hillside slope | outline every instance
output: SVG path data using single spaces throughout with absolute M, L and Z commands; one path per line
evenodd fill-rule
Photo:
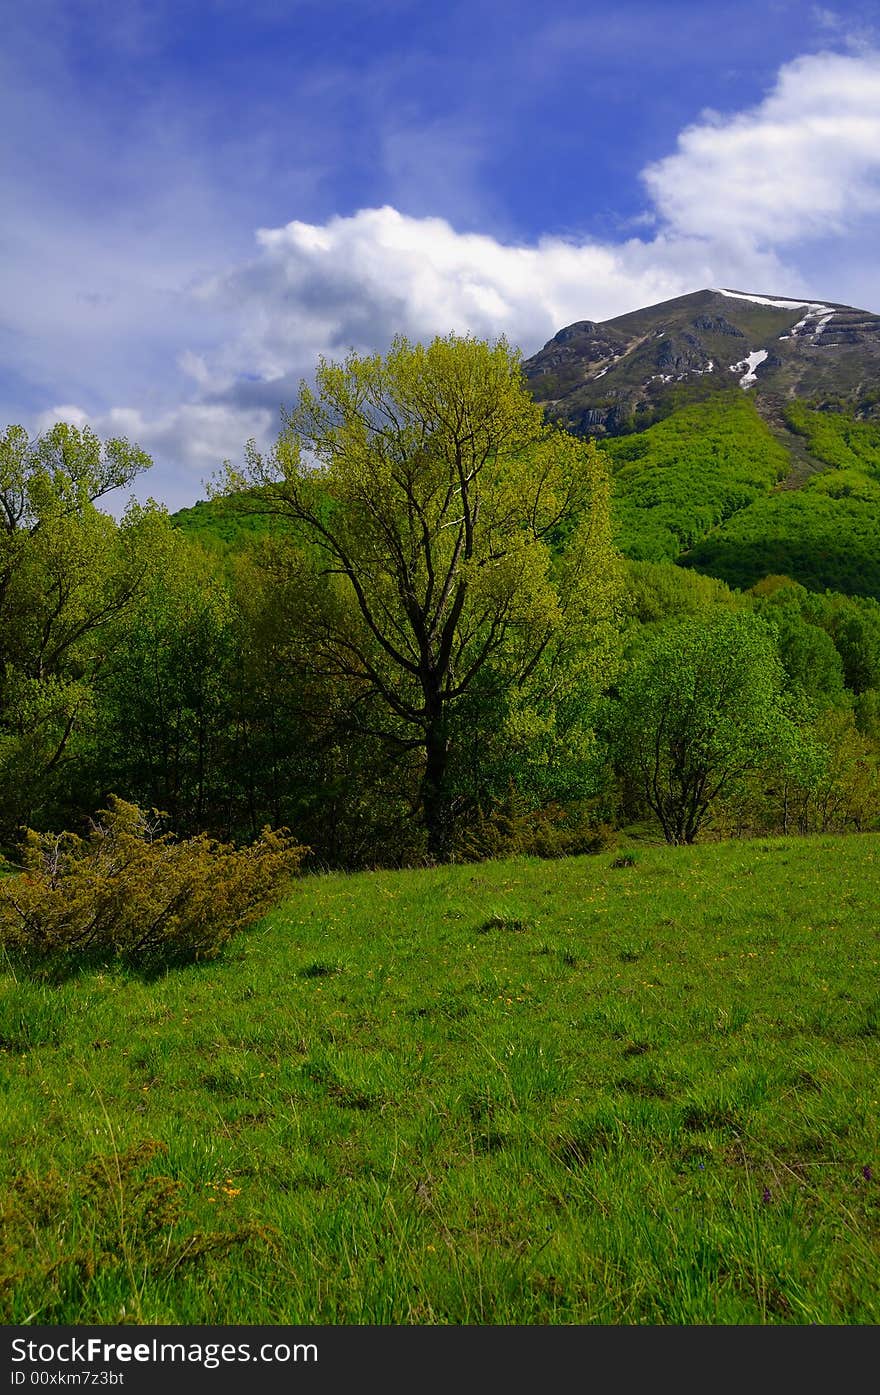
M 619 547 L 632 559 L 681 562 L 738 586 L 750 586 L 767 574 L 785 573 L 810 588 L 880 596 L 880 316 L 851 307 L 725 290 L 704 290 L 597 324 L 585 320 L 566 327 L 523 366 L 527 383 L 552 420 L 579 434 L 595 437 L 608 453 L 615 477 L 614 506 Z M 176 522 L 209 546 L 230 549 L 283 524 L 241 514 L 228 502 L 217 500 L 177 514 Z
M 798 403 L 787 410 L 788 425 L 798 432 L 818 473 L 811 473 L 798 488 L 780 489 L 751 501 L 678 559 L 738 587 L 749 587 L 768 574 L 786 574 L 813 590 L 831 590 L 880 598 L 880 424 L 856 422 L 844 414 L 809 411 Z
M 793 402 L 776 429 L 762 417 L 750 395 L 730 389 L 706 402 L 681 407 L 643 432 L 603 439 L 600 444 L 610 457 L 615 481 L 614 505 L 618 546 L 632 559 L 676 561 L 718 577 L 737 587 L 749 587 L 768 574 L 786 574 L 812 589 L 880 597 L 880 423 L 856 421 L 845 413 L 818 412 Z
M 785 573 L 813 589 L 880 595 L 880 316 L 851 307 L 725 290 L 704 290 L 598 324 L 584 321 L 566 327 L 523 366 L 531 389 L 551 418 L 577 434 L 595 436 L 611 456 L 620 547 L 631 558 L 680 561 L 739 586 L 750 586 L 769 573 Z

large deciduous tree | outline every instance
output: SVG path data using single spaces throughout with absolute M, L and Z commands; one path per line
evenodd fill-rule
M 610 539 L 607 472 L 595 447 L 545 425 L 523 382 L 518 354 L 507 345 L 448 335 L 422 347 L 398 338 L 386 356 L 349 356 L 343 363 L 320 361 L 314 390 L 304 386 L 273 451 L 265 458 L 250 445 L 245 470 L 228 474 L 231 487 L 251 489 L 248 505 L 286 516 L 301 535 L 300 618 L 311 664 L 369 696 L 371 711 L 380 713 L 382 734 L 399 748 L 422 752 L 420 799 L 430 857 L 441 862 L 450 856 L 454 819 L 449 779 L 452 717 L 473 686 L 507 689 L 532 680 L 543 664 L 550 684 L 554 658 L 577 650 L 582 668 L 594 678 L 607 658 L 616 587 L 615 556 Z

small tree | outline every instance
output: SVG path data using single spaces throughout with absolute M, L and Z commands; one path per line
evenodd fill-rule
M 93 432 L 60 423 L 33 441 L 20 426 L 10 426 L 0 440 L 0 837 L 9 837 L 20 820 L 33 817 L 51 780 L 57 781 L 74 737 L 89 716 L 96 678 L 128 617 L 132 604 L 155 560 L 158 535 L 169 525 L 157 509 L 131 506 L 120 526 L 95 503 L 111 490 L 126 485 L 151 464 L 145 452 L 121 439 L 101 443 Z
M 523 381 L 518 355 L 502 340 L 493 345 L 451 335 L 423 347 L 399 338 L 385 358 L 351 356 L 342 364 L 320 362 L 315 392 L 305 387 L 273 454 L 266 460 L 250 447 L 246 472 L 229 476 L 233 488 L 258 488 L 246 505 L 283 515 L 292 521 L 305 547 L 299 557 L 301 607 L 296 621 L 307 643 L 308 659 L 323 675 L 336 676 L 368 695 L 389 743 L 422 752 L 421 804 L 431 857 L 442 862 L 451 854 L 455 814 L 449 778 L 453 715 L 476 683 L 497 690 L 528 682 L 555 652 L 577 644 L 586 668 L 600 669 L 607 654 L 607 633 L 615 592 L 615 556 L 610 541 L 607 472 L 596 448 L 546 426 Z
M 215 832 L 228 803 L 227 772 L 221 768 L 233 718 L 230 690 L 234 679 L 233 607 L 229 592 L 211 554 L 176 528 L 165 541 L 161 565 L 147 578 L 128 615 L 123 635 L 103 673 L 95 721 L 102 738 L 92 746 L 92 778 L 101 789 L 117 783 L 135 798 L 164 808 L 178 833 L 210 828 Z
M 797 742 L 797 730 L 783 708 L 784 673 L 775 649 L 773 633 L 758 616 L 731 614 L 707 622 L 687 621 L 664 630 L 638 655 L 620 686 L 613 724 L 618 765 L 633 781 L 660 823 L 666 840 L 672 844 L 692 844 L 712 805 L 736 780 L 760 766 L 772 750 L 776 755 Z

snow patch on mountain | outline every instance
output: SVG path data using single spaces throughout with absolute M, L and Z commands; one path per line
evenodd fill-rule
M 768 358 L 768 351 L 763 349 L 752 352 L 743 359 L 735 364 L 731 365 L 730 372 L 740 372 L 745 369 L 739 381 L 740 387 L 747 391 L 757 380 L 756 368 Z
M 711 288 L 712 293 L 723 295 L 729 298 L 749 301 L 760 305 L 785 309 L 802 307 L 819 308 L 817 303 L 785 298 L 770 298 L 752 294 L 736 292 L 722 288 Z
M 823 304 L 816 304 L 810 306 L 806 313 L 792 328 L 788 333 L 779 336 L 780 340 L 799 338 L 810 336 L 812 343 L 817 342 L 827 323 L 832 319 L 835 312 L 833 308 Z

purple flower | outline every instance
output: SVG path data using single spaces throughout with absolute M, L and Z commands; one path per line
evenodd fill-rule
M 865 1165 L 862 1169 L 862 1175 L 865 1180 L 869 1182 L 873 1180 L 873 1173 L 870 1165 Z
M 762 1199 L 762 1203 L 766 1205 L 771 1202 L 771 1192 L 769 1187 L 765 1186 L 763 1190 Z

